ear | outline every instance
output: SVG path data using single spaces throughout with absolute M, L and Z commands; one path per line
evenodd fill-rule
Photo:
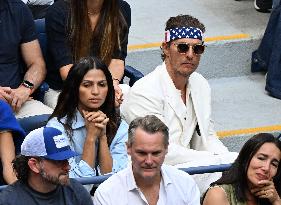
M 127 152 L 128 155 L 131 155 L 131 146 L 128 145 L 128 142 L 126 142 Z
M 31 170 L 36 173 L 40 173 L 40 164 L 38 163 L 40 163 L 37 159 L 33 158 L 30 158 L 28 161 L 28 165 Z
M 169 47 L 168 43 L 164 42 L 162 42 L 161 48 L 163 53 L 164 53 L 166 57 L 169 57 L 169 51 L 170 45 Z

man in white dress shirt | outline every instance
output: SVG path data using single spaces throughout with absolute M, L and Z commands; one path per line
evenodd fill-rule
M 168 151 L 169 137 L 168 127 L 163 122 L 153 115 L 147 115 L 147 116 L 137 118 L 130 123 L 128 134 L 127 151 L 131 157 L 132 165 L 112 176 L 97 188 L 94 198 L 94 205 L 122 205 L 126 204 L 143 205 L 161 205 L 168 204 L 191 205 L 200 205 L 200 192 L 192 177 L 186 173 L 168 165 L 163 165 L 164 159 Z

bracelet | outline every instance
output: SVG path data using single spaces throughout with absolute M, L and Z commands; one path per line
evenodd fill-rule
M 120 80 L 116 78 L 112 78 L 113 82 L 114 80 L 118 81 L 119 84 L 120 82 Z

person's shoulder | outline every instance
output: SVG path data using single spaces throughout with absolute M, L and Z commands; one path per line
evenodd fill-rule
M 50 15 L 58 14 L 62 15 L 66 15 L 69 8 L 69 3 L 67 1 L 63 0 L 59 0 L 57 1 L 49 7 L 47 11 L 46 18 L 52 16 Z
M 228 200 L 226 192 L 224 188 L 226 186 L 220 185 L 221 186 L 215 185 L 217 186 L 210 187 L 207 191 L 204 198 L 203 205 L 220 204 L 223 202 L 224 202 L 223 204 L 226 204 L 227 204 Z
M 9 0 L 9 2 L 12 6 L 16 6 L 23 7 L 25 6 L 25 3 L 21 0 Z
M 19 199 L 18 194 L 19 196 L 19 191 L 23 190 L 22 188 L 22 184 L 18 181 L 14 183 L 7 186 L 2 190 L 0 192 L 0 205 L 5 204 L 5 205 L 10 204 L 15 204 L 16 201 L 14 201 Z
M 112 191 L 117 190 L 122 191 L 122 187 L 124 186 L 124 183 L 126 183 L 126 179 L 128 171 L 128 167 L 114 174 L 107 179 L 107 180 L 100 184 L 97 190 L 97 191 L 105 193 L 110 193 Z
M 161 70 L 160 66 L 158 66 L 151 72 L 147 74 L 143 77 L 134 83 L 134 84 L 131 88 L 131 90 L 137 90 L 138 88 L 142 90 L 144 89 L 148 89 L 148 91 L 145 91 L 149 93 L 150 92 L 157 91 L 158 93 L 158 90 L 154 88 L 157 88 L 157 86 L 160 86 L 161 82 L 161 78 L 160 78 L 162 73 Z M 143 93 L 145 93 L 144 91 Z M 153 88 L 155 89 L 152 89 Z
M 209 89 L 210 87 L 208 80 L 200 74 L 196 72 L 194 72 L 190 75 L 189 79 L 189 82 L 191 86 L 197 88 L 195 89 L 199 89 L 202 88 L 200 89 L 206 88 L 204 89 Z
M 71 178 L 70 181 L 69 188 L 70 186 L 72 190 L 75 194 L 79 196 L 80 194 L 81 196 L 81 193 L 87 194 L 88 195 L 89 194 L 82 184 L 76 180 Z
M 9 0 L 9 3 L 13 12 L 17 14 L 18 12 L 22 10 L 26 10 L 29 11 L 29 9 L 25 3 L 21 0 Z
M 187 179 L 185 180 L 191 181 L 195 183 L 192 177 L 187 173 L 173 166 L 164 164 L 162 166 L 163 172 L 164 170 L 166 174 L 173 179 L 178 180 Z
M 193 80 L 198 80 L 207 82 L 207 80 L 204 76 L 197 72 L 193 72 L 190 76 L 190 78 L 188 79 Z
M 130 6 L 129 3 L 123 0 L 119 0 L 119 4 L 120 8 L 125 10 L 126 11 L 130 10 Z

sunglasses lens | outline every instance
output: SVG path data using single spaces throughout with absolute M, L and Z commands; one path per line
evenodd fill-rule
M 205 46 L 203 45 L 194 45 L 193 48 L 194 53 L 199 55 L 203 53 L 205 49 Z
M 187 44 L 178 44 L 177 46 L 179 54 L 180 53 L 186 53 L 189 49 L 189 45 Z

